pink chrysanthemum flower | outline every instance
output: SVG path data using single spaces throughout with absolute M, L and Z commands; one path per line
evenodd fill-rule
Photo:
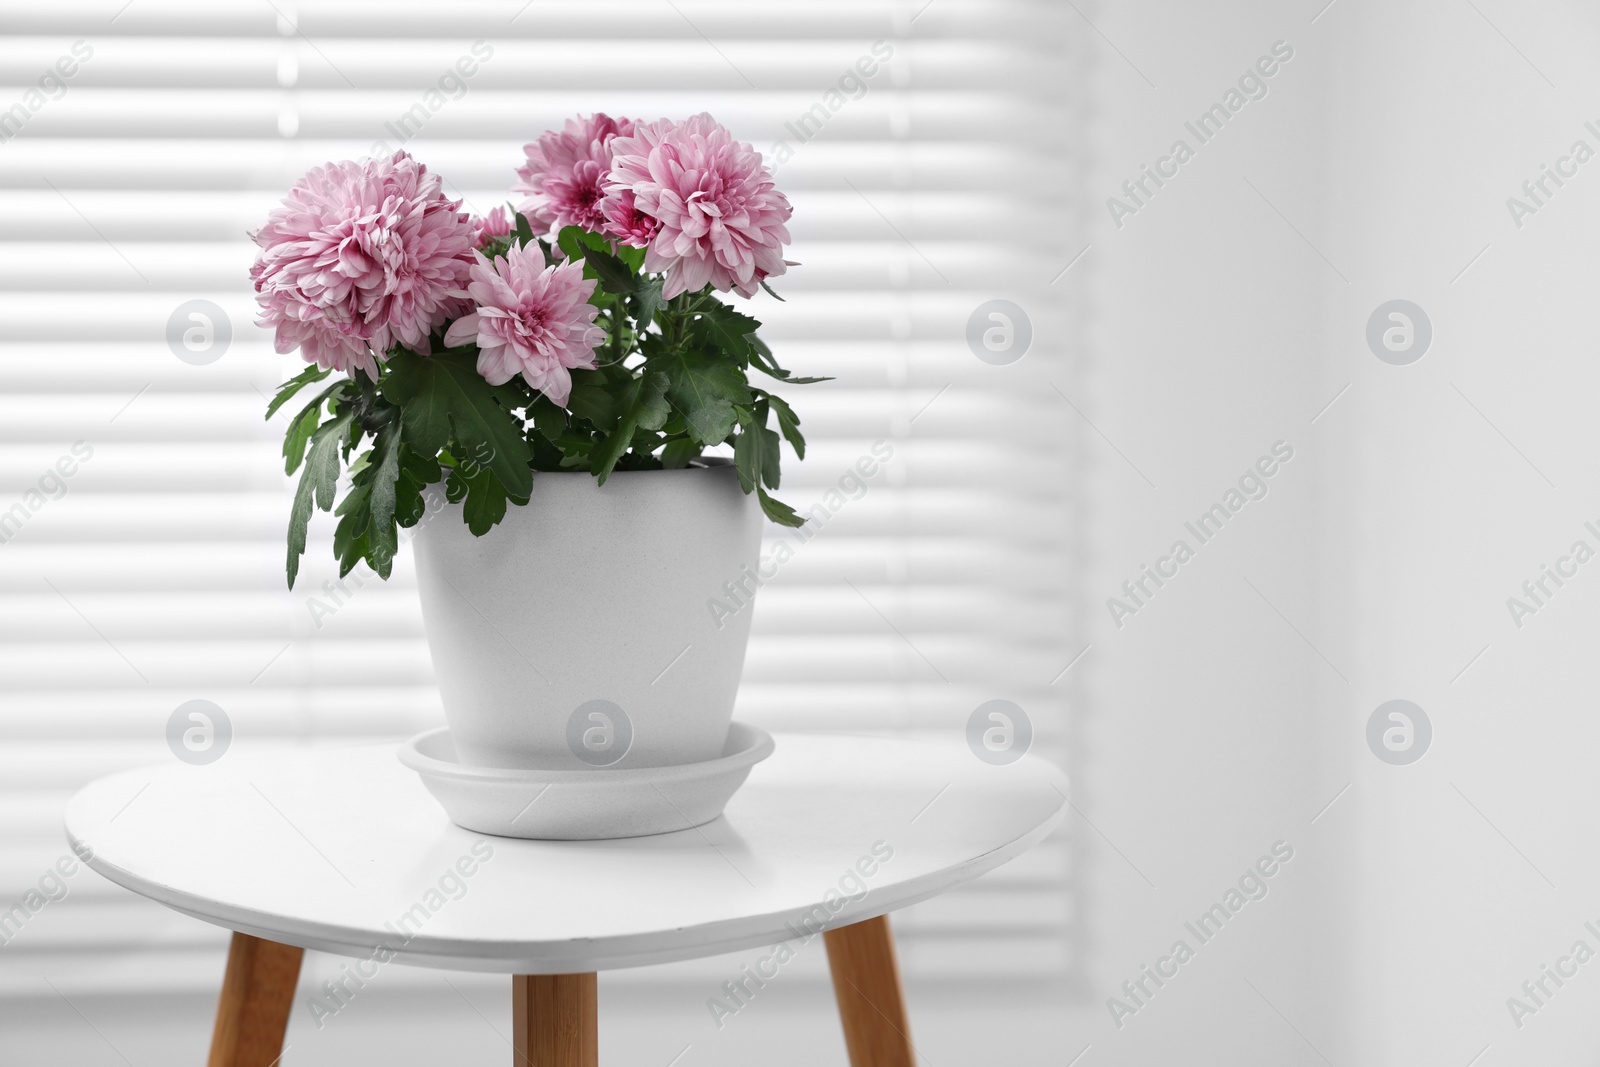
M 729 131 L 703 112 L 680 123 L 667 120 L 637 126 L 632 136 L 619 136 L 610 144 L 614 164 L 607 194 L 620 200 L 624 192 L 633 194 L 635 210 L 658 221 L 661 229 L 649 239 L 644 266 L 649 272 L 666 271 L 665 298 L 711 285 L 719 291 L 736 290 L 746 297 L 753 296 L 763 279 L 784 273 L 783 247 L 790 239 L 785 224 L 793 212 L 788 200 L 775 187 L 759 153 L 747 143 L 735 141 Z
M 639 211 L 633 190 L 624 188 L 608 196 L 602 203 L 601 208 L 605 222 L 604 234 L 626 244 L 645 248 L 661 229 L 660 221 Z
M 317 166 L 299 181 L 253 237 L 262 250 L 250 272 L 263 312 L 258 324 L 275 329 L 275 346 L 280 353 L 300 349 L 306 361 L 349 373 L 360 370 L 376 379 L 377 365 L 396 343 L 428 353 L 430 332 L 467 307 L 454 293 L 464 283 L 472 262 L 474 229 L 457 202 L 443 197 L 440 179 L 402 151 L 392 157 Z
M 480 248 L 491 238 L 508 235 L 515 231 L 508 213 L 503 205 L 497 205 L 484 216 L 472 218 L 474 248 Z
M 494 386 L 504 384 L 520 372 L 529 385 L 564 407 L 572 390 L 569 370 L 594 368 L 594 348 L 606 338 L 603 330 L 593 324 L 599 310 L 588 302 L 594 291 L 596 281 L 584 279 L 581 262 L 547 266 L 542 250 L 535 243 L 509 250 L 505 256 L 491 260 L 478 252 L 464 294 L 477 304 L 477 309 L 453 323 L 444 337 L 448 346 L 475 343 L 480 349 L 477 371 Z
M 527 163 L 518 170 L 513 192 L 529 194 L 518 207 L 539 234 L 555 232 L 571 224 L 599 233 L 604 222 L 599 205 L 605 195 L 604 185 L 612 166 L 611 142 L 617 137 L 634 133 L 634 121 L 598 114 L 568 120 L 561 131 L 547 131 L 535 142 L 524 146 Z

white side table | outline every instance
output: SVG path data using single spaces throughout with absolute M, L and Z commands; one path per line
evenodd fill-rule
M 234 755 L 206 768 L 176 764 L 114 774 L 91 783 L 72 799 L 65 815 L 68 838 L 92 852 L 87 865 L 127 889 L 234 932 L 212 1043 L 210 1067 L 269 1067 L 278 1060 L 305 947 L 356 958 L 341 974 L 350 993 L 389 962 L 512 974 L 517 1065 L 592 1067 L 598 1063 L 595 971 L 688 959 L 824 935 L 851 1062 L 858 1067 L 914 1067 L 887 913 L 937 894 L 1010 860 L 1045 837 L 1065 814 L 1067 781 L 1056 767 L 1031 756 L 1004 767 L 980 762 L 963 745 L 872 738 L 787 735 L 734 798 L 722 818 L 701 827 L 651 837 L 593 842 L 547 842 L 488 837 L 455 827 L 389 745 Z

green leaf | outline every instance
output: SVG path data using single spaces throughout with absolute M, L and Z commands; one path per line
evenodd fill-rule
M 763 511 L 769 519 L 780 525 L 788 527 L 799 527 L 805 525 L 805 518 L 796 513 L 792 507 L 772 497 L 763 489 L 758 489 L 758 497 Z
M 274 397 L 269 404 L 264 418 L 269 421 L 283 405 L 305 387 L 324 379 L 332 372 L 311 364 L 299 374 L 280 385 Z
M 614 426 L 616 419 L 615 402 L 611 393 L 603 384 L 604 379 L 597 376 L 594 381 L 577 382 L 577 375 L 569 397 L 569 409 L 574 415 L 587 420 L 604 430 Z
M 785 302 L 783 297 L 781 296 L 763 279 L 760 283 L 761 288 L 767 292 L 771 296 L 775 299 L 781 302 Z
M 398 549 L 398 537 L 396 525 L 397 495 L 396 483 L 400 478 L 400 454 L 402 450 L 402 424 L 397 420 L 382 428 L 377 436 L 370 466 L 370 522 L 368 528 L 368 549 L 366 556 L 381 578 L 387 579 L 390 575 L 394 556 Z
M 747 338 L 751 348 L 751 361 L 762 369 L 771 368 L 779 369 L 771 349 L 759 335 L 752 333 Z
M 664 303 L 662 296 L 662 279 L 657 277 L 640 280 L 634 296 L 637 330 L 641 333 L 647 329 Z
M 434 454 L 446 450 L 452 439 L 460 443 L 471 460 L 492 470 L 512 500 L 527 501 L 531 492 L 531 453 L 519 419 L 511 411 L 523 401 L 515 389 L 508 386 L 491 386 L 476 370 L 476 349 L 458 347 L 425 357 L 400 349 L 388 360 L 388 371 L 380 388 L 385 398 L 401 408 L 405 438 L 414 450 Z
M 635 274 L 642 272 L 646 252 L 645 248 L 624 244 L 619 242 L 616 247 L 617 255 Z M 656 279 L 656 286 L 659 291 L 659 279 Z
M 520 212 L 515 212 L 517 234 L 520 244 L 524 246 L 532 244 L 535 239 L 528 218 Z
M 598 279 L 602 289 L 613 294 L 624 296 L 631 295 L 637 287 L 638 278 L 622 260 L 606 251 L 593 249 L 588 249 L 585 253 L 585 260 Z
M 742 366 L 749 360 L 752 347 L 750 337 L 761 325 L 759 321 L 714 300 L 698 311 L 698 316 L 691 325 L 691 334 L 704 345 L 730 359 L 736 360 Z
M 314 407 L 309 407 L 293 419 L 286 434 L 283 446 L 283 452 L 285 459 L 285 474 L 293 474 L 304 457 L 306 448 L 321 419 L 320 403 Z
M 396 483 L 396 520 L 399 526 L 409 528 L 421 520 L 427 509 L 427 502 L 423 494 L 425 488 L 440 481 L 444 473 L 436 457 L 418 455 L 402 442 L 400 453 L 400 477 Z
M 408 447 L 402 450 L 401 467 L 406 477 L 422 487 L 438 482 L 442 478 L 441 465 L 434 455 L 422 455 Z
M 782 399 L 769 393 L 765 395 L 778 419 L 783 436 L 793 448 L 798 458 L 803 460 L 805 455 L 805 440 L 799 428 L 800 420 L 789 405 Z
M 597 438 L 595 434 L 570 429 L 561 436 L 557 444 L 558 448 L 567 456 L 581 455 L 583 462 L 578 465 L 587 466 L 587 456 L 596 442 Z M 563 467 L 571 465 L 563 463 Z
M 556 243 L 569 259 L 583 258 L 589 250 L 609 251 L 609 242 L 604 238 L 573 224 L 561 229 L 556 238 Z
M 629 448 L 620 462 L 627 461 L 629 465 L 626 469 L 641 469 L 639 461 L 649 461 L 654 459 L 653 453 L 662 446 L 665 439 L 661 433 L 641 428 L 634 434 Z M 651 464 L 646 462 L 646 467 Z
M 669 417 L 670 407 L 665 397 L 669 382 L 666 373 L 646 368 L 624 388 L 618 398 L 621 414 L 617 425 L 595 449 L 591 458 L 590 468 L 602 485 L 632 441 L 635 433 L 640 430 L 659 430 Z
M 337 416 L 321 426 L 313 436 L 310 450 L 292 506 L 288 538 L 287 570 L 288 586 L 291 590 L 297 576 L 300 558 L 304 553 L 313 505 L 325 511 L 332 509 L 340 466 L 339 444 L 352 419 L 349 413 Z
M 763 426 L 757 430 L 761 441 L 761 480 L 769 488 L 776 489 L 780 487 L 780 440 L 777 432 Z
M 345 473 L 353 479 L 367 470 L 370 466 L 371 450 L 369 449 L 352 461 L 347 460 Z
M 463 511 L 463 518 L 473 536 L 483 536 L 506 516 L 508 500 L 504 488 L 487 468 L 480 468 L 474 473 L 464 473 L 457 469 L 465 488 Z
M 446 498 L 449 503 L 459 503 L 465 497 L 467 490 L 467 484 L 464 476 L 458 468 L 450 468 L 445 482 L 446 490 Z
M 680 438 L 667 442 L 661 453 L 662 466 L 667 469 L 679 469 L 687 466 L 689 462 L 699 457 L 703 447 L 690 438 Z
M 335 529 L 333 541 L 333 552 L 336 559 L 342 561 L 350 556 L 352 546 L 358 541 L 363 540 L 370 526 L 371 520 L 370 500 L 371 496 L 370 478 L 353 485 L 334 513 L 341 518 Z
M 740 432 L 734 439 L 735 461 L 742 487 L 747 494 L 763 484 L 772 489 L 779 488 L 780 468 L 779 435 L 764 425 L 768 415 L 764 404 L 758 403 L 754 411 L 741 411 Z
M 760 337 L 752 333 L 747 339 L 750 345 L 750 362 L 766 375 L 791 384 L 810 384 L 833 380 L 829 377 L 795 377 L 787 370 L 779 366 L 769 347 Z
M 352 540 L 344 552 L 339 558 L 339 575 L 341 579 L 347 577 L 361 559 L 370 555 L 368 533 L 364 533 Z
M 492 260 L 506 256 L 508 252 L 519 244 L 517 235 L 514 233 L 506 235 L 498 235 L 486 238 L 479 249 L 486 258 Z
M 357 563 L 368 554 L 368 534 L 371 516 L 369 506 L 370 496 L 367 485 L 352 489 L 337 510 L 341 518 L 336 528 L 333 540 L 333 554 L 339 565 L 340 578 L 347 576 Z
M 423 486 L 415 482 L 409 475 L 403 473 L 395 484 L 396 495 L 395 516 L 398 527 L 409 528 L 414 526 L 426 512 L 427 503 L 422 493 Z
M 624 454 L 618 462 L 617 470 L 635 471 L 644 470 L 661 470 L 665 467 L 657 456 L 639 450 L 638 439 L 635 439 L 635 449 Z
M 558 443 L 568 426 L 567 412 L 542 393 L 536 395 L 528 410 L 537 430 L 550 443 Z
M 659 430 L 670 415 L 670 407 L 664 398 L 668 384 L 666 375 L 650 370 L 643 370 L 637 381 L 639 385 L 636 397 L 631 387 L 624 392 L 627 405 L 625 418 L 635 421 L 638 429 Z
M 669 380 L 667 396 L 675 409 L 682 413 L 687 431 L 702 446 L 723 442 L 733 430 L 737 420 L 734 406 L 752 404 L 752 396 L 742 371 L 734 363 L 697 353 L 675 351 L 647 362 L 645 366 L 664 372 Z
M 575 226 L 569 226 L 563 228 L 556 236 L 556 244 L 569 260 L 581 258 L 584 246 L 581 239 L 582 229 Z
M 603 291 L 620 296 L 631 295 L 640 282 L 635 271 L 626 261 L 611 253 L 608 239 L 577 226 L 566 226 L 557 235 L 558 245 L 570 260 L 585 260 L 587 271 L 597 279 Z
M 746 494 L 755 491 L 759 485 L 762 463 L 760 438 L 749 423 L 745 423 L 743 430 L 734 439 L 735 463 L 741 487 Z
M 533 454 L 532 467 L 536 471 L 562 470 L 562 463 L 567 457 L 567 452 L 563 450 L 559 442 L 549 442 L 540 433 L 529 434 L 529 439 Z M 588 447 L 585 442 L 582 459 L 586 467 Z
M 286 432 L 283 448 L 286 474 L 293 474 L 303 459 L 306 447 L 320 420 L 324 404 L 331 399 L 341 398 L 353 383 L 347 377 L 335 383 L 322 391 L 292 419 Z

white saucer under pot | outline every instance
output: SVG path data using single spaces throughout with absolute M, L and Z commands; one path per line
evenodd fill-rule
M 418 734 L 399 748 L 400 762 L 415 771 L 455 824 L 472 831 L 507 837 L 552 840 L 593 840 L 643 836 L 693 828 L 717 818 L 754 766 L 774 752 L 772 736 L 758 728 L 734 721 L 730 726 L 722 755 L 714 759 L 675 766 L 544 770 L 467 767 L 459 763 L 448 727 Z

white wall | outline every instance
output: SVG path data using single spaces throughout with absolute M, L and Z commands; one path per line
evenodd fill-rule
M 1266 8 L 1171 5 L 1094 16 L 1128 61 L 1103 48 L 1095 81 L 1101 112 L 1095 125 L 1093 200 L 1098 211 L 1088 287 L 1090 352 L 1083 376 L 1098 427 L 1144 476 L 1103 443 L 1089 478 L 1093 556 L 1085 586 L 1096 642 L 1084 681 L 1088 733 L 1079 804 L 1097 829 L 1078 824 L 1101 844 L 1086 893 L 1091 942 L 1086 1062 L 1147 1065 L 1204 1050 L 1206 1062 L 1298 1062 L 1306 1046 L 1260 997 L 1264 996 L 1321 1047 L 1337 1042 L 1342 1010 L 1331 955 L 1339 943 L 1313 916 L 1333 903 L 1319 887 L 1336 870 L 1341 827 L 1331 814 L 1312 827 L 1309 820 L 1343 781 L 1319 753 L 1318 694 L 1341 682 L 1277 611 L 1322 647 L 1315 573 L 1308 561 L 1327 450 L 1311 419 L 1319 392 L 1316 356 L 1327 267 L 1262 196 L 1317 243 L 1323 160 L 1320 77 L 1326 63 L 1303 23 Z M 1294 453 L 1268 480 L 1269 494 L 1246 505 L 1204 546 L 1186 528 L 1280 440 Z M 1211 943 L 1203 945 L 1186 928 L 1280 840 L 1295 853 Z M 1203 145 L 1185 128 L 1280 39 L 1294 52 L 1218 135 Z M 1103 202 L 1183 138 L 1196 153 L 1136 214 L 1115 227 Z M 1118 629 L 1104 603 L 1181 538 L 1196 554 Z M 1151 966 L 1181 938 L 1196 954 L 1118 1030 L 1105 1002 Z
M 1481 5 L 1482 13 L 1404 4 L 1392 10 L 1357 7 L 1340 27 L 1344 52 L 1357 57 L 1332 83 L 1331 175 L 1337 179 L 1329 213 L 1344 228 L 1332 251 L 1348 258 L 1356 285 L 1329 298 L 1330 324 L 1358 324 L 1366 306 L 1404 288 L 1434 314 L 1438 349 L 1412 368 L 1363 365 L 1330 344 L 1325 364 L 1352 372 L 1355 404 L 1328 431 L 1343 458 L 1328 497 L 1347 537 L 1339 590 L 1329 589 L 1330 616 L 1345 620 L 1346 643 L 1362 696 L 1408 695 L 1431 710 L 1439 732 L 1431 755 L 1399 774 L 1378 766 L 1361 775 L 1357 947 L 1361 995 L 1351 1046 L 1373 1062 L 1409 1063 L 1426 1051 L 1468 1059 L 1490 1044 L 1483 1063 L 1589 1063 L 1600 1050 L 1600 978 L 1584 969 L 1536 1015 L 1515 1026 L 1505 1000 L 1581 937 L 1600 950 L 1581 920 L 1596 918 L 1597 865 L 1584 847 L 1598 798 L 1586 765 L 1597 735 L 1585 695 L 1593 690 L 1597 595 L 1582 572 L 1517 630 L 1505 600 L 1580 537 L 1600 548 L 1582 524 L 1597 514 L 1590 446 L 1596 384 L 1589 325 L 1597 273 L 1591 253 L 1600 189 L 1587 166 L 1518 230 L 1505 201 L 1580 138 L 1600 150 L 1583 120 L 1599 117 L 1590 62 L 1597 36 L 1595 12 L 1572 3 L 1534 12 L 1513 4 Z M 1490 248 L 1465 276 L 1449 281 L 1487 244 Z M 1452 684 L 1453 677 L 1487 644 L 1483 657 Z
M 1151 161 L 1273 41 L 1287 40 L 1296 53 L 1255 100 L 1119 230 L 1102 208 L 1084 264 L 1092 345 L 1082 375 L 1098 426 L 1159 488 L 1152 489 L 1102 441 L 1091 470 L 1093 559 L 1087 581 L 1095 647 L 1081 683 L 1088 719 L 1079 806 L 1155 888 L 1088 826 L 1089 1003 L 1068 1054 L 1092 1041 L 1083 1064 L 1188 1061 L 1364 1064 L 1589 1063 L 1600 1049 L 1600 965 L 1587 965 L 1518 1029 L 1505 1001 L 1580 938 L 1600 952 L 1581 920 L 1600 917 L 1596 864 L 1584 846 L 1596 809 L 1590 754 L 1598 731 L 1588 708 L 1600 566 L 1584 567 L 1545 609 L 1515 629 L 1504 600 L 1580 537 L 1600 549 L 1582 521 L 1600 516 L 1590 456 L 1597 381 L 1590 327 L 1600 163 L 1589 164 L 1518 230 L 1504 200 L 1582 137 L 1593 149 L 1595 12 L 1567 5 L 1338 2 L 1320 14 L 1313 4 L 1106 5 L 1086 10 L 1100 30 L 1095 137 L 1098 201 Z M 1099 603 L 1162 548 L 1254 458 L 1280 437 L 1296 448 L 1265 500 L 1251 503 L 1120 631 Z M 1251 860 L 1280 838 L 1296 848 L 1265 900 L 1249 904 L 1119 1031 L 1104 1000 L 1172 942 Z M 1430 751 L 1409 767 L 1384 764 L 1366 746 L 1367 716 L 1392 697 L 1417 701 L 1436 729 Z M 1419 303 L 1435 327 L 1430 351 L 1409 367 L 1379 362 L 1363 338 L 1369 313 L 1394 297 Z

